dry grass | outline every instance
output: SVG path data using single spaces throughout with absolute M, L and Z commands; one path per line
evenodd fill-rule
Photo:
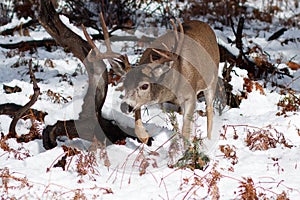
M 8 194 L 9 194 L 9 190 L 19 190 L 25 188 L 29 189 L 33 186 L 28 183 L 28 179 L 25 177 L 21 178 L 14 175 L 10 171 L 8 168 L 2 168 L 4 169 L 0 169 L 0 178 L 2 182 L 2 185 L 0 185 L 0 189 L 1 188 L 3 193 Z M 3 197 L 2 198 L 3 200 Z
M 267 150 L 271 148 L 276 148 L 277 145 L 282 145 L 285 147 L 290 148 L 294 146 L 289 144 L 288 144 L 284 136 L 284 134 L 278 131 L 270 125 L 270 126 L 261 129 L 253 130 L 252 131 L 248 129 L 246 139 L 245 137 L 246 146 L 248 146 L 250 150 L 256 151 L 257 150 Z
M 231 160 L 231 164 L 234 165 L 238 163 L 238 158 L 236 154 L 236 147 L 233 145 L 231 146 L 227 144 L 228 145 L 220 145 L 219 147 L 220 151 L 224 154 L 224 158 Z

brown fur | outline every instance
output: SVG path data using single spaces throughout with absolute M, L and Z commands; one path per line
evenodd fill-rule
M 189 139 L 192 128 L 192 119 L 195 107 L 197 95 L 200 91 L 204 91 L 207 108 L 207 135 L 210 140 L 211 136 L 213 115 L 213 101 L 216 88 L 219 59 L 219 51 L 215 35 L 212 29 L 206 23 L 198 21 L 190 21 L 183 24 L 184 32 L 184 41 L 177 60 L 161 64 L 154 59 L 161 57 L 151 49 L 155 48 L 162 51 L 166 50 L 162 44 L 165 44 L 169 49 L 173 48 L 176 42 L 173 32 L 169 32 L 154 41 L 150 48 L 146 49 L 140 61 L 140 66 L 131 70 L 126 74 L 124 82 L 125 94 L 124 102 L 136 109 L 140 109 L 141 106 L 157 103 L 172 102 L 181 106 L 184 114 L 182 131 L 184 138 Z

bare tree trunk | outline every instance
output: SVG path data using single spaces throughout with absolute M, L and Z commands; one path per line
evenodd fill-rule
M 46 30 L 55 40 L 58 44 L 65 48 L 66 48 L 71 51 L 74 55 L 82 61 L 86 58 L 87 55 L 91 48 L 91 46 L 84 40 L 63 24 L 55 10 L 50 0 L 41 0 L 40 3 L 39 17 L 39 21 L 41 24 Z

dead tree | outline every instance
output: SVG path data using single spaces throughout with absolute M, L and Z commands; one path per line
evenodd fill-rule
M 78 137 L 78 132 L 80 132 L 80 137 L 85 139 L 92 140 L 95 135 L 101 141 L 106 137 L 112 142 L 116 142 L 127 137 L 133 137 L 128 135 L 118 127 L 114 121 L 103 118 L 101 114 L 101 110 L 103 106 L 106 97 L 108 84 L 108 77 L 107 70 L 103 61 L 91 62 L 85 59 L 92 48 L 90 44 L 84 40 L 63 24 L 55 10 L 50 0 L 40 0 L 39 21 L 46 30 L 54 39 L 59 45 L 69 50 L 79 59 L 84 63 L 88 74 L 89 82 L 89 87 L 82 106 L 82 111 L 79 115 L 79 120 L 59 121 L 54 125 L 50 126 L 47 126 L 43 132 L 43 144 L 46 149 L 52 148 L 56 146 L 56 137 L 59 135 L 67 135 L 71 138 Z M 125 130 L 134 133 L 134 130 Z

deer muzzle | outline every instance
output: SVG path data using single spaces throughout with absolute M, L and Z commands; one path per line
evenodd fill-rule
M 133 111 L 133 107 L 126 103 L 127 102 L 122 102 L 120 106 L 121 111 L 126 114 L 131 113 Z

